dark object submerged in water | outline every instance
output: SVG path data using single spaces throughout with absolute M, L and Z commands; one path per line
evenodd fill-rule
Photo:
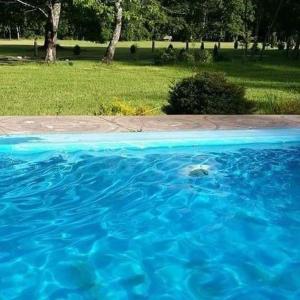
M 197 177 L 208 176 L 209 174 L 208 170 L 203 168 L 197 168 L 199 169 L 195 169 L 191 171 L 190 170 L 189 176 L 193 177 Z

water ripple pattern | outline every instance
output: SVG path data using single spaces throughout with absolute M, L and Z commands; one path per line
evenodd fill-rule
M 134 150 L 123 149 L 84 151 L 41 151 L 37 153 L 1 153 L 0 161 L 0 299 L 8 300 L 49 299 L 87 300 L 126 299 L 180 300 L 185 299 L 228 299 L 232 300 L 255 299 L 300 299 L 300 143 L 267 146 L 243 145 L 228 146 L 165 148 Z M 205 172 L 189 172 L 193 169 L 205 168 Z

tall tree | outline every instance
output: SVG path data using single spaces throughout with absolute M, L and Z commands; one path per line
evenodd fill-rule
M 276 9 L 274 10 L 265 10 L 270 14 L 268 15 L 269 19 L 269 23 L 267 27 L 267 30 L 264 36 L 262 49 L 261 54 L 261 58 L 262 58 L 266 48 L 267 43 L 269 39 L 273 29 L 277 21 L 278 17 L 283 5 L 284 4 L 286 0 L 276 0 L 277 3 L 274 3 L 274 1 L 272 1 L 273 7 Z M 268 3 L 268 1 L 264 1 L 267 3 Z
M 61 9 L 61 1 L 59 0 L 51 0 L 53 1 L 48 1 L 47 10 L 47 21 L 45 29 L 45 40 L 46 56 L 45 60 L 51 62 L 55 61 L 57 57 L 56 53 L 57 37 L 59 23 L 60 19 Z
M 110 63 L 113 61 L 117 44 L 120 38 L 122 28 L 123 20 L 123 0 L 74 0 L 75 4 L 80 6 L 85 7 L 91 8 L 95 10 L 98 18 L 104 18 L 112 21 L 113 27 L 112 35 L 104 56 L 101 60 L 106 63 Z
M 107 48 L 105 55 L 102 61 L 106 63 L 110 63 L 113 61 L 117 44 L 120 38 L 122 26 L 123 16 L 123 1 L 121 0 L 115 0 L 114 7 L 115 5 L 115 26 L 112 37 Z
M 56 59 L 56 53 L 57 35 L 60 18 L 61 10 L 62 5 L 61 0 L 44 0 L 40 1 L 36 0 L 12 0 L 6 3 L 13 4 L 17 4 L 23 7 L 25 12 L 39 12 L 43 16 L 46 21 L 45 32 L 45 37 L 46 55 L 45 60 L 48 62 L 54 62 Z
M 290 40 L 292 37 L 295 41 L 295 46 L 293 51 L 295 59 L 300 57 L 300 2 L 297 0 L 287 0 L 284 4 L 280 13 L 276 26 L 279 33 L 279 38 L 282 40 Z M 287 47 L 286 53 L 289 54 L 289 47 Z

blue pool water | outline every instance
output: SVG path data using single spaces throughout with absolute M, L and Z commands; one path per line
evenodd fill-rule
M 286 130 L 185 133 L 138 134 L 98 136 L 94 135 L 13 136 L 0 138 L 0 300 L 14 299 L 66 299 L 70 300 L 89 299 L 159 299 L 164 300 L 181 299 L 300 299 L 300 130 Z

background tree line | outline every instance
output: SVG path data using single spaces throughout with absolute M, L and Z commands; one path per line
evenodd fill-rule
M 45 36 L 46 61 L 54 61 L 56 57 L 56 45 L 57 37 L 64 39 L 74 39 L 95 41 L 103 43 L 110 41 L 104 60 L 110 62 L 113 58 L 116 45 L 119 40 L 152 40 L 154 49 L 156 40 L 160 40 L 167 36 L 172 36 L 173 40 L 185 42 L 188 51 L 190 41 L 200 41 L 208 40 L 220 43 L 224 41 L 238 41 L 243 44 L 245 52 L 250 47 L 256 47 L 262 42 L 261 56 L 265 50 L 267 46 L 277 46 L 285 48 L 288 55 L 292 52 L 294 57 L 299 57 L 300 35 L 300 0 L 64 0 L 0 0 L 0 37 L 12 39 L 19 38 L 32 38 L 38 36 Z

